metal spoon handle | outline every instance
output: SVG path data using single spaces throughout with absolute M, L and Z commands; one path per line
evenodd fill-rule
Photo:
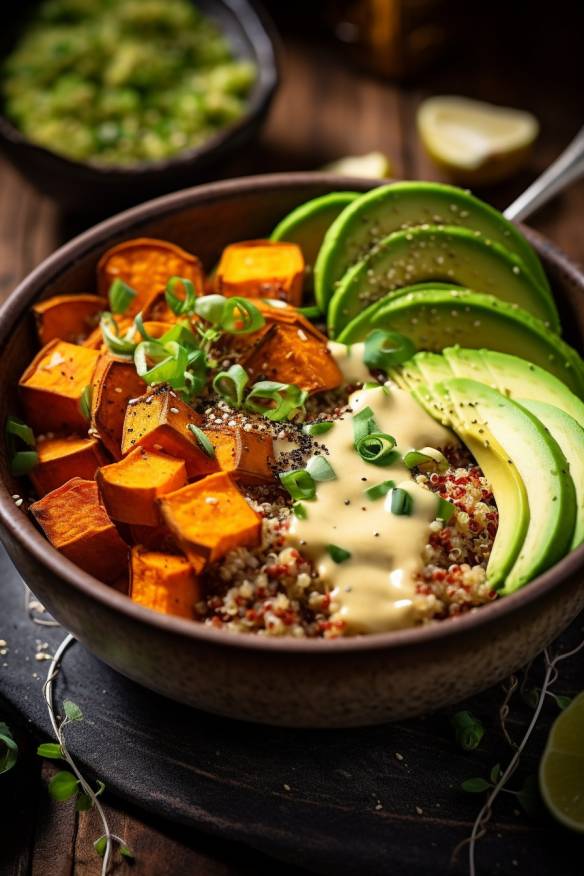
M 571 183 L 584 175 L 584 126 L 573 140 L 550 167 L 545 170 L 504 212 L 504 216 L 510 220 L 523 220 Z

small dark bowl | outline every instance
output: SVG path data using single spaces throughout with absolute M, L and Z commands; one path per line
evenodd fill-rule
M 196 0 L 196 4 L 204 14 L 215 21 L 228 39 L 236 57 L 254 63 L 257 70 L 257 79 L 248 99 L 248 108 L 241 118 L 204 142 L 201 146 L 184 151 L 168 159 L 125 166 L 100 167 L 72 160 L 31 142 L 0 112 L 0 149 L 12 163 L 35 187 L 55 200 L 66 210 L 105 215 L 107 210 L 116 209 L 208 179 L 214 168 L 248 143 L 259 131 L 265 119 L 279 80 L 276 52 L 277 34 L 267 15 L 251 0 Z M 27 0 L 3 15 L 4 24 L 0 38 L 0 62 L 8 55 L 26 19 L 26 12 L 35 2 Z
M 378 723 L 420 714 L 460 700 L 502 680 L 530 660 L 572 621 L 584 605 L 584 545 L 518 592 L 456 619 L 414 629 L 335 640 L 300 640 L 229 633 L 189 621 L 151 612 L 81 571 L 52 547 L 10 496 L 23 489 L 8 473 L 5 447 L 0 442 L 0 536 L 26 582 L 55 617 L 98 657 L 134 680 L 179 701 L 223 715 L 262 722 L 294 726 L 346 726 Z M 172 194 L 130 210 L 91 229 L 56 252 L 26 278 L 0 312 L 0 424 L 15 407 L 17 380 L 36 350 L 29 312 L 32 302 L 51 295 L 88 291 L 94 286 L 96 264 L 103 251 L 119 241 L 136 236 L 164 237 L 200 255 L 208 269 L 228 242 L 265 236 L 289 210 L 310 198 L 336 190 L 367 190 L 375 183 L 323 174 L 284 174 L 215 183 Z M 571 342 L 581 348 L 584 335 L 584 274 L 542 237 L 524 229 L 540 255 L 553 286 Z

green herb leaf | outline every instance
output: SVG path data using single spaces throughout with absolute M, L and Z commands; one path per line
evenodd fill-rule
M 332 466 L 324 456 L 320 455 L 315 455 L 309 459 L 306 465 L 306 470 L 310 475 L 314 481 L 319 482 L 335 480 L 337 476 Z
M 104 834 L 94 842 L 94 846 L 95 850 L 100 857 L 104 857 L 107 845 L 107 838 Z
M 198 297 L 195 304 L 195 313 L 206 321 L 214 325 L 219 325 L 223 318 L 225 307 L 227 301 L 227 297 L 217 294 L 211 294 Z
M 214 459 L 216 455 L 214 446 L 204 431 L 194 424 L 188 424 L 187 428 L 195 437 L 200 447 L 207 456 Z
M 438 501 L 438 506 L 436 514 L 436 518 L 441 520 L 445 523 L 447 523 L 456 511 L 456 507 L 450 502 L 446 500 L 439 496 Z
M 352 421 L 354 441 L 355 446 L 364 437 L 379 430 L 375 421 L 372 409 L 368 405 L 352 417 Z
M 103 339 L 109 352 L 118 357 L 130 359 L 133 357 L 137 345 L 134 339 L 136 331 L 133 323 L 124 335 L 120 335 L 119 327 L 111 313 L 103 313 L 99 323 Z
M 333 544 L 327 545 L 327 550 L 329 554 L 335 563 L 340 564 L 351 558 L 352 555 L 350 551 L 343 549 L 343 548 Z
M 76 801 L 75 807 L 76 811 L 86 811 L 92 808 L 92 800 L 88 795 L 83 792 L 79 792 Z
M 493 784 L 497 784 L 500 779 L 502 775 L 501 765 L 497 763 L 492 768 L 489 775 L 490 781 Z
M 223 371 L 217 374 L 213 381 L 213 388 L 218 394 L 234 408 L 239 409 L 243 402 L 244 389 L 249 381 L 249 376 L 243 367 L 238 364 L 233 364 L 227 371 Z
M 25 444 L 29 447 L 34 448 L 36 445 L 35 437 L 32 429 L 20 419 L 13 416 L 8 416 L 6 422 L 6 435 L 11 437 L 20 439 Z
M 293 503 L 292 508 L 294 515 L 300 519 L 304 520 L 308 518 L 308 513 L 305 505 L 301 501 L 297 501 Z
M 257 331 L 264 326 L 265 320 L 261 312 L 256 305 L 246 298 L 235 296 L 226 300 L 220 325 L 223 330 L 231 334 L 244 334 Z
M 281 421 L 291 419 L 298 411 L 303 410 L 308 393 L 293 384 L 288 384 L 271 381 L 260 381 L 254 385 L 247 397 L 244 407 L 253 412 L 262 414 L 272 421 Z
M 119 852 L 123 857 L 127 859 L 134 860 L 134 855 L 130 848 L 124 844 L 119 847 Z
M 391 502 L 390 509 L 392 513 L 398 516 L 407 516 L 411 514 L 413 505 L 412 497 L 406 490 L 397 487 L 392 489 L 391 496 Z
M 39 461 L 37 451 L 18 451 L 13 454 L 10 463 L 10 472 L 13 476 L 17 477 L 26 475 L 35 468 Z
M 572 702 L 573 698 L 568 696 L 555 694 L 553 696 L 557 705 L 562 711 L 566 709 Z
M 60 802 L 68 800 L 76 794 L 78 790 L 78 780 L 71 772 L 65 771 L 59 771 L 51 780 L 48 787 L 50 796 L 55 800 Z
M 279 473 L 279 478 L 283 487 L 287 490 L 291 497 L 296 500 L 313 500 L 316 495 L 316 483 L 310 474 L 304 469 L 299 469 Z
M 303 432 L 310 436 L 316 436 L 321 435 L 326 433 L 332 429 L 335 423 L 328 421 L 321 421 L 323 422 L 310 423 L 303 426 Z
M 95 797 L 99 797 L 104 791 L 106 787 L 104 783 L 102 781 L 98 780 L 97 781 L 98 788 L 95 793 Z
M 386 371 L 410 359 L 416 353 L 416 346 L 409 338 L 399 333 L 377 329 L 371 332 L 365 340 L 363 360 L 368 369 Z
M 467 710 L 462 710 L 453 715 L 450 720 L 451 725 L 455 733 L 455 737 L 458 744 L 463 750 L 468 751 L 476 749 L 480 743 L 484 735 L 485 731 L 484 725 Z
M 92 391 L 91 385 L 86 385 L 83 391 L 81 396 L 79 405 L 81 413 L 85 420 L 89 420 L 91 415 Z
M 70 700 L 64 700 L 63 705 L 66 718 L 70 721 L 79 721 L 83 719 L 83 714 L 79 706 Z
M 51 759 L 62 759 L 63 756 L 60 745 L 56 743 L 43 743 L 38 746 L 37 753 L 40 757 Z
M 534 709 L 537 707 L 541 693 L 540 689 L 536 687 L 525 689 L 521 690 L 521 694 L 522 698 L 527 705 Z
M 394 450 L 396 445 L 396 441 L 394 437 L 385 433 L 379 432 L 374 432 L 363 436 L 355 443 L 355 448 L 363 460 L 368 463 L 379 466 L 386 466 L 395 461 L 396 457 Z
M 167 304 L 170 309 L 176 316 L 191 315 L 196 312 L 196 308 L 197 298 L 193 284 L 190 280 L 177 276 L 173 276 L 168 280 L 165 291 L 165 299 Z M 182 295 L 176 294 L 182 291 Z
M 469 793 L 481 793 L 489 789 L 491 786 L 489 782 L 483 778 L 479 777 L 476 777 L 465 780 L 461 785 L 461 789 Z
M 14 767 L 18 758 L 18 746 L 12 735 L 12 731 L 6 723 L 0 721 L 0 774 L 6 773 Z
M 116 278 L 110 285 L 108 296 L 111 312 L 115 314 L 124 314 L 132 302 L 137 296 L 137 292 L 120 278 Z
M 388 480 L 367 488 L 364 492 L 365 496 L 371 501 L 375 501 L 387 495 L 391 489 L 395 488 L 395 482 L 392 480 Z

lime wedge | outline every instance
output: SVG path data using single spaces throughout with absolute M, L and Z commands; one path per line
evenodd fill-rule
M 455 181 L 470 184 L 486 184 L 499 181 L 512 175 L 524 164 L 540 129 L 536 119 L 531 113 L 455 96 L 437 96 L 425 100 L 418 109 L 417 120 L 418 130 L 425 149 L 433 160 L 448 172 Z
M 542 795 L 547 807 L 557 820 L 575 831 L 584 832 L 584 692 L 582 692 L 573 701 L 564 712 L 559 715 L 552 726 L 539 770 L 539 782 Z
M 392 175 L 393 169 L 391 162 L 388 157 L 380 152 L 372 152 L 358 156 L 348 156 L 332 162 L 324 166 L 322 170 L 340 175 L 378 179 L 388 178 Z

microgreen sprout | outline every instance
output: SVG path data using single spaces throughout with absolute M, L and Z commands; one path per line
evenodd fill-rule
M 465 751 L 469 751 L 477 748 L 481 741 L 485 732 L 485 728 L 481 721 L 474 716 L 467 710 L 461 710 L 454 714 L 450 720 L 451 725 L 454 731 L 457 744 Z

